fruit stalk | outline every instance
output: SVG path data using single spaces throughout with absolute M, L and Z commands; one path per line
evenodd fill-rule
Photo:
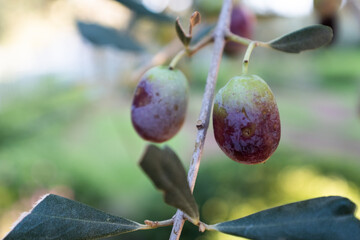
M 171 61 L 169 65 L 169 69 L 174 69 L 178 62 L 186 55 L 187 55 L 190 57 L 200 50 L 201 49 L 206 46 L 213 41 L 213 36 L 211 35 L 204 38 L 204 39 L 194 46 L 183 49 L 179 51 Z
M 184 50 L 182 50 L 178 52 L 172 60 L 169 65 L 169 69 L 171 70 L 175 68 L 176 65 L 181 58 L 186 55 L 186 51 Z
M 197 128 L 198 130 L 193 154 L 188 173 L 188 180 L 191 191 L 193 191 L 195 184 L 199 168 L 205 140 L 207 131 L 209 125 L 211 109 L 213 101 L 217 77 L 220 64 L 225 43 L 225 38 L 226 34 L 229 30 L 231 8 L 232 4 L 232 0 L 224 0 L 222 8 L 216 28 L 214 32 L 214 42 L 212 58 L 207 78 L 199 119 L 197 122 Z M 182 211 L 178 210 L 174 217 L 174 223 L 169 240 L 179 240 L 184 223 L 184 216 Z
M 256 46 L 256 42 L 252 41 L 249 45 L 244 56 L 242 68 L 242 74 L 247 74 L 248 70 L 248 66 L 251 54 L 253 50 Z

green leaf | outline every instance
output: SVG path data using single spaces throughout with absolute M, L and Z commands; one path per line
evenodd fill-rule
M 102 26 L 97 24 L 81 22 L 82 21 L 77 21 L 77 26 L 82 36 L 93 44 L 100 46 L 108 45 L 119 49 L 138 52 L 143 50 L 142 46 L 133 38 L 126 32 L 122 32 L 112 28 Z
M 122 233 L 135 231 L 141 229 L 143 225 L 137 223 L 120 217 L 113 216 L 101 211 L 81 203 L 55 195 L 50 194 L 41 199 L 37 205 L 23 218 L 19 222 L 3 240 L 41 240 L 45 239 L 60 240 L 69 240 L 94 239 L 118 235 Z
M 285 35 L 281 37 L 271 41 L 268 43 L 270 47 L 277 50 L 290 53 L 298 53 L 305 50 L 315 49 L 325 45 L 330 42 L 333 36 L 333 32 L 331 28 L 327 26 L 321 25 L 313 25 Z
M 175 26 L 176 32 L 179 38 L 183 44 L 184 46 L 188 46 L 191 40 L 191 36 L 190 34 L 186 34 L 181 24 L 180 23 L 179 17 L 178 19 L 177 17 L 175 24 Z
M 281 239 L 288 240 L 350 240 L 360 240 L 360 221 L 354 217 L 354 213 L 356 208 L 355 204 L 346 198 L 335 196 L 312 199 L 281 206 L 262 211 L 236 220 L 225 222 L 210 226 L 210 228 L 225 233 L 257 240 Z
M 145 153 L 140 162 L 140 165 L 145 172 L 153 182 L 157 188 L 163 191 L 165 202 L 170 205 L 182 210 L 185 213 L 192 219 L 195 224 L 199 222 L 199 214 L 198 207 L 188 185 L 185 170 L 180 160 L 174 152 L 168 147 L 161 149 L 153 145 L 149 145 L 147 148 Z
M 153 20 L 160 21 L 170 22 L 174 21 L 174 18 L 170 16 L 163 14 L 161 14 L 150 11 L 142 5 L 142 4 L 135 0 L 116 0 L 114 1 L 118 2 L 131 10 L 139 16 L 139 17 L 144 16 L 152 18 Z
M 192 39 L 192 31 L 193 27 L 199 24 L 201 20 L 201 16 L 199 12 L 197 11 L 195 11 L 191 16 L 189 22 L 189 32 L 187 33 L 186 34 L 180 22 L 179 17 L 176 19 L 175 26 L 177 34 L 184 46 L 188 46 L 190 43 Z

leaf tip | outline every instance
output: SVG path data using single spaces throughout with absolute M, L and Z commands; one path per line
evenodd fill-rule
M 200 23 L 201 21 L 201 16 L 199 12 L 197 11 L 196 11 L 191 15 L 190 19 L 190 23 L 193 27 L 194 26 Z
M 42 196 L 41 195 L 40 199 L 35 202 L 32 207 L 28 212 L 22 212 L 18 218 L 12 225 L 10 228 L 9 234 L 22 220 L 32 212 L 35 207 L 41 203 L 44 199 L 50 195 L 51 194 L 46 194 Z

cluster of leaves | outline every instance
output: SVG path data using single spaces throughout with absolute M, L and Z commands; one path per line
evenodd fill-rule
M 200 221 L 199 208 L 189 186 L 186 176 L 186 172 L 177 155 L 169 147 L 159 148 L 154 145 L 149 145 L 140 162 L 141 167 L 157 188 L 163 192 L 164 200 L 167 204 L 183 211 L 186 218 L 201 230 L 213 230 L 237 236 L 245 237 L 251 239 L 294 239 L 298 240 L 317 239 L 337 240 L 348 239 L 360 239 L 360 221 L 354 217 L 356 206 L 349 199 L 337 196 L 317 198 L 285 205 L 265 210 L 239 219 L 208 225 Z M 39 201 L 31 211 L 23 216 L 4 240 L 27 239 L 95 239 L 118 235 L 124 233 L 155 228 L 163 225 L 148 221 L 142 224 L 120 217 L 114 216 L 78 202 L 55 195 L 47 195 Z M 328 42 L 332 36 L 331 29 L 320 25 L 315 25 L 289 34 L 261 45 L 285 52 L 295 53 L 319 47 Z M 98 45 L 110 45 L 120 48 L 129 48 L 135 51 L 142 49 L 136 42 L 128 38 L 128 34 L 123 35 L 116 30 L 107 28 L 94 24 L 78 22 L 79 31 L 90 41 Z M 167 16 L 151 13 L 142 6 L 134 1 L 128 1 L 116 0 L 124 5 L 132 9 L 136 15 L 142 15 L 155 18 L 162 21 L 169 20 Z M 189 33 L 185 33 L 179 22 L 176 22 L 176 29 L 179 37 L 186 48 L 192 40 L 192 29 L 200 20 L 200 16 L 195 14 L 191 17 Z
M 180 209 L 186 214 L 190 221 L 197 225 L 203 224 L 208 230 L 214 230 L 233 235 L 254 239 L 295 239 L 299 240 L 318 239 L 336 240 L 349 239 L 360 239 L 360 221 L 354 217 L 356 206 L 349 199 L 337 196 L 317 198 L 276 207 L 234 220 L 211 225 L 200 223 L 198 207 L 187 183 L 185 170 L 176 154 L 168 146 L 161 149 L 153 145 L 149 145 L 140 163 L 141 167 L 153 182 L 156 187 L 164 193 L 164 201 L 170 205 Z M 118 235 L 124 233 L 153 228 L 151 226 L 138 223 L 124 218 L 111 215 L 81 203 L 55 195 L 46 195 L 29 213 L 25 215 L 4 240 L 37 239 L 94 239 Z

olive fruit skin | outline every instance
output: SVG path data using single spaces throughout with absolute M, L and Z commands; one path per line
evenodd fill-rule
M 136 88 L 131 109 L 131 117 L 132 123 L 136 131 L 143 139 L 154 142 L 163 142 L 171 138 L 180 130 L 185 118 L 188 99 L 188 81 L 182 72 L 177 69 L 171 69 L 167 66 L 158 66 L 150 69 L 143 75 Z
M 266 82 L 256 75 L 240 75 L 232 78 L 215 96 L 213 114 L 213 125 L 215 138 L 219 146 L 228 157 L 235 161 L 246 164 L 257 164 L 266 161 L 276 149 L 280 140 L 281 130 L 279 113 L 275 99 L 273 94 Z

